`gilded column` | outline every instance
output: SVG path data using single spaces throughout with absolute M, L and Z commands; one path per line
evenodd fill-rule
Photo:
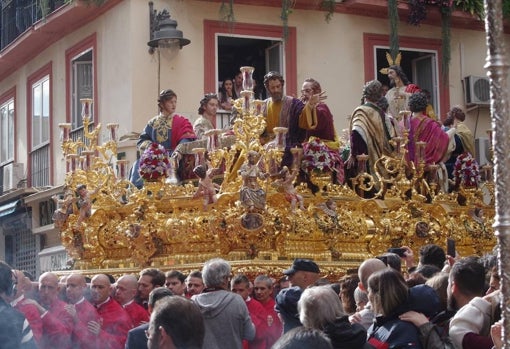
M 485 22 L 488 53 L 486 66 L 490 80 L 491 113 L 492 123 L 492 139 L 494 150 L 494 168 L 496 188 L 495 193 L 495 216 L 494 229 L 498 242 L 498 250 L 499 268 L 501 279 L 501 289 L 503 297 L 502 303 L 503 333 L 504 348 L 510 348 L 510 255 L 510 197 L 508 193 L 510 189 L 510 158 L 507 153 L 510 148 L 510 125 L 508 83 L 509 58 L 506 54 L 504 39 L 502 0 L 484 0 L 485 4 L 486 18 Z

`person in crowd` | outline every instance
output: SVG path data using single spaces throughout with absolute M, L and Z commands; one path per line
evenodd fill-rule
M 464 153 L 468 153 L 475 157 L 475 140 L 472 132 L 464 123 L 466 117 L 464 111 L 458 106 L 454 106 L 447 114 L 447 119 L 453 121 L 451 128 L 455 129 L 454 139 L 455 147 L 450 156 L 445 162 L 449 178 L 453 179 L 454 166 L 458 156 Z
M 26 277 L 22 271 L 18 270 L 13 270 L 17 280 L 17 286 L 14 293 L 9 298 L 11 306 L 23 314 L 27 320 L 32 330 L 34 339 L 36 343 L 40 343 L 43 333 L 43 325 L 40 312 L 35 304 L 33 304 L 33 300 L 29 299 L 25 296 L 25 290 L 29 289 L 30 280 Z
M 169 288 L 172 292 L 174 295 L 185 296 L 186 286 L 185 279 L 186 281 L 186 275 L 185 275 L 181 272 L 177 270 L 173 270 L 165 273 L 166 280 L 165 283 L 165 287 Z
M 85 298 L 85 293 L 87 290 L 87 284 L 84 276 L 79 273 L 71 273 L 66 280 L 66 295 L 69 303 L 66 307 L 67 312 L 72 316 L 74 325 L 71 338 L 72 347 L 82 349 L 95 349 L 100 347 L 101 345 L 96 335 L 88 330 L 88 324 L 92 321 L 97 322 L 101 321 L 95 307 Z
M 233 88 L 233 80 L 229 78 L 227 78 L 223 80 L 218 96 L 221 109 L 225 110 L 230 111 L 233 109 L 233 102 L 240 96 L 236 96 L 234 91 Z
M 276 127 L 284 127 L 288 129 L 286 136 L 286 150 L 283 156 L 282 164 L 291 168 L 292 162 L 292 156 L 289 150 L 296 146 L 301 147 L 306 135 L 306 130 L 312 130 L 316 128 L 318 124 L 316 110 L 317 105 L 324 97 L 319 94 L 312 94 L 308 99 L 306 104 L 299 99 L 284 95 L 284 80 L 282 75 L 274 70 L 265 75 L 264 80 L 264 85 L 269 95 L 263 107 L 262 113 L 266 120 L 266 129 L 261 138 L 265 144 L 274 137 L 273 129 Z
M 367 292 L 361 290 L 359 286 L 357 286 L 354 292 L 354 299 L 356 303 L 356 307 L 355 312 L 359 312 L 364 309 L 368 302 L 368 297 Z
M 138 282 L 137 277 L 131 274 L 127 274 L 120 277 L 117 281 L 115 285 L 115 290 L 114 297 L 117 302 L 125 309 L 132 321 L 134 327 L 138 326 L 149 321 L 149 315 L 148 311 L 139 304 L 135 302 L 135 297 L 137 293 L 138 287 Z
M 393 149 L 389 141 L 393 135 L 387 125 L 385 114 L 376 103 L 381 99 L 381 83 L 375 79 L 365 84 L 363 91 L 363 104 L 355 109 L 352 114 L 349 128 L 350 138 L 350 153 L 346 163 L 347 175 L 348 178 L 354 178 L 361 172 L 366 172 L 375 177 L 375 167 L 376 161 L 384 155 L 391 155 Z M 357 156 L 363 154 L 367 155 L 368 159 L 366 163 L 362 163 L 358 162 Z M 379 172 L 384 173 L 384 169 L 381 168 Z
M 384 262 L 379 259 L 375 258 L 371 258 L 366 260 L 362 263 L 358 269 L 358 274 L 360 281 L 358 285 L 361 291 L 366 292 L 368 297 L 368 279 L 372 274 L 376 272 L 387 268 Z M 369 300 L 363 309 L 357 312 L 349 317 L 349 321 L 352 323 L 358 323 L 362 325 L 367 330 L 372 324 L 374 320 L 375 316 L 372 306 Z
M 301 323 L 306 327 L 317 329 L 323 331 L 330 339 L 334 349 L 346 348 L 344 349 L 369 348 L 366 343 L 367 336 L 366 331 L 361 324 L 351 324 L 348 319 L 347 315 L 342 308 L 342 304 L 338 296 L 331 287 L 327 286 L 319 286 L 305 289 L 298 303 L 300 318 Z
M 201 294 L 205 287 L 203 282 L 202 275 L 201 271 L 197 270 L 195 270 L 190 273 L 186 279 L 185 284 L 186 282 L 186 294 L 188 298 L 190 298 L 194 295 Z
M 409 98 L 413 93 L 420 92 L 420 88 L 417 85 L 410 83 L 401 66 L 397 65 L 391 65 L 388 69 L 388 77 L 390 80 L 390 87 L 385 96 L 389 104 L 389 114 L 398 119 L 400 111 L 409 110 L 408 103 Z
M 16 288 L 17 284 L 16 275 L 10 266 L 2 260 L 0 260 L 0 349 L 36 349 L 37 346 L 34 340 L 32 331 L 28 322 L 22 313 L 17 311 L 9 304 L 9 300 L 16 292 Z
M 71 344 L 71 337 L 74 322 L 71 316 L 66 309 L 66 303 L 59 298 L 59 279 L 57 275 L 51 272 L 44 272 L 39 278 L 39 300 L 40 306 L 38 306 L 43 323 L 43 335 L 41 340 L 38 344 L 40 348 L 70 348 Z
M 454 263 L 451 269 L 449 277 L 448 296 L 448 306 L 452 309 L 458 310 L 450 321 L 449 334 L 455 348 L 491 348 L 493 344 L 490 335 L 490 327 L 496 319 L 496 310 L 500 302 L 499 290 L 483 298 L 486 291 L 485 282 L 485 270 L 483 266 L 476 257 L 465 257 Z
M 150 119 L 139 137 L 137 144 L 138 151 L 142 153 L 148 148 L 151 143 L 157 143 L 163 145 L 170 155 L 178 162 L 182 159 L 182 155 L 179 150 L 179 144 L 186 143 L 195 140 L 196 136 L 193 130 L 193 126 L 187 118 L 176 113 L 177 97 L 176 93 L 172 89 L 162 90 L 158 98 L 159 115 Z M 130 173 L 130 181 L 139 188 L 143 187 L 143 183 L 139 173 L 140 160 L 137 160 L 133 166 Z
M 434 349 L 443 348 L 447 349 L 452 347 L 451 342 L 443 328 L 436 326 L 435 320 L 437 315 L 440 311 L 440 300 L 438 295 L 434 289 L 427 285 L 422 284 L 409 288 L 409 297 L 408 308 L 411 309 L 399 315 L 400 320 L 407 321 L 411 323 L 417 327 L 419 331 L 421 344 L 424 349 Z
M 161 270 L 154 268 L 146 268 L 141 271 L 139 275 L 138 284 L 138 288 L 137 301 L 146 309 L 148 309 L 148 299 L 150 293 L 154 288 L 164 286 L 166 281 L 165 274 Z
M 249 279 L 243 274 L 236 274 L 231 281 L 231 291 L 241 296 L 245 302 L 256 331 L 254 339 L 250 341 L 243 341 L 243 345 L 244 349 L 263 349 L 267 348 L 266 343 L 266 337 L 269 329 L 268 328 L 267 319 L 265 315 L 265 309 L 257 300 L 250 297 L 251 290 Z
M 290 268 L 284 271 L 283 274 L 287 276 L 290 284 L 290 287 L 281 290 L 276 297 L 275 301 L 276 301 L 275 309 L 284 327 L 284 332 L 287 332 L 293 328 L 302 325 L 299 319 L 299 313 L 297 307 L 298 302 L 304 289 L 315 284 L 320 276 L 320 270 L 318 265 L 310 259 L 296 258 Z
M 193 129 L 198 140 L 199 139 L 205 138 L 205 132 L 211 130 L 215 128 L 216 120 L 216 115 L 219 105 L 219 100 L 217 94 L 209 93 L 204 96 L 200 102 L 200 106 L 197 113 L 201 116 L 193 123 Z
M 499 267 L 495 266 L 491 268 L 490 267 L 489 276 L 489 287 L 486 292 L 486 295 L 491 294 L 491 293 L 500 289 L 500 277 L 499 273 L 498 268 Z
M 354 294 L 355 290 L 358 286 L 360 280 L 358 274 L 349 274 L 351 275 L 346 275 L 339 280 L 340 290 L 338 293 L 342 304 L 343 310 L 346 314 L 351 315 L 356 312 L 356 302 L 354 298 Z
M 146 333 L 150 327 L 148 322 L 129 330 L 126 341 L 125 349 L 147 349 L 147 338 Z M 150 292 L 148 302 L 148 313 L 151 314 L 155 307 L 157 302 L 167 297 L 174 296 L 172 292 L 168 288 L 164 287 L 157 287 Z
M 204 343 L 205 327 L 204 320 L 199 308 L 190 300 L 183 297 L 176 296 L 172 297 L 168 297 L 159 301 L 157 306 L 152 313 L 148 331 L 148 340 L 147 344 L 149 349 L 202 349 Z
M 266 335 L 266 348 L 271 348 L 273 345 L 281 335 L 283 330 L 283 326 L 275 310 L 275 301 L 273 297 L 273 280 L 266 275 L 258 275 L 254 281 L 254 293 L 255 297 L 261 304 L 265 311 L 264 319 L 266 319 L 268 328 Z
M 301 327 L 297 327 L 284 334 L 275 344 L 271 349 L 307 349 L 311 348 L 318 349 L 333 349 L 332 345 L 330 340 L 325 333 L 316 329 L 310 328 Z
M 233 85 L 233 91 L 237 99 L 241 97 L 241 93 L 243 90 L 243 75 L 241 71 L 240 71 L 234 76 Z
M 368 297 L 376 317 L 374 322 L 368 330 L 368 343 L 377 349 L 388 348 L 411 348 L 422 349 L 418 328 L 411 323 L 401 320 L 397 317 L 407 310 L 404 306 L 409 300 L 409 291 L 402 274 L 391 268 L 386 268 L 373 273 L 368 280 Z
M 100 318 L 100 321 L 90 321 L 88 324 L 88 330 L 97 336 L 102 346 L 113 349 L 123 349 L 124 347 L 128 331 L 132 328 L 132 322 L 127 312 L 110 296 L 111 292 L 111 285 L 110 280 L 106 274 L 96 274 L 91 281 L 91 292 L 92 302 L 96 308 Z
M 446 254 L 443 248 L 435 244 L 426 244 L 419 249 L 419 266 L 426 265 L 433 265 L 437 267 L 440 271 L 444 266 L 446 259 Z
M 191 298 L 198 306 L 204 317 L 205 325 L 205 330 L 204 349 L 217 349 L 221 348 L 242 349 L 242 339 L 250 341 L 255 337 L 255 327 L 252 322 L 246 305 L 244 301 L 240 296 L 228 291 L 231 272 L 231 267 L 229 263 L 224 260 L 219 258 L 215 258 L 207 261 L 202 270 L 202 276 L 206 288 L 201 294 L 195 295 Z

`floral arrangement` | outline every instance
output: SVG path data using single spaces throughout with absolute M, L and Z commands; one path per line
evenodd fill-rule
M 465 152 L 458 156 L 455 163 L 454 168 L 453 174 L 456 185 L 461 185 L 467 188 L 477 187 L 479 182 L 481 181 L 479 166 L 477 162 L 469 152 Z
M 317 171 L 327 172 L 335 170 L 335 160 L 332 154 L 330 149 L 318 138 L 313 138 L 308 142 L 303 145 L 303 157 L 301 165 L 302 169 L 308 172 Z
M 167 178 L 170 165 L 169 155 L 166 149 L 161 145 L 157 143 L 151 143 L 149 147 L 144 151 L 139 161 L 140 162 L 139 169 L 140 176 L 147 181 L 156 181 L 163 177 Z

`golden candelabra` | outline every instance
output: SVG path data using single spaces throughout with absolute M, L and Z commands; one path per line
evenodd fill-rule
M 302 183 L 295 187 L 304 200 L 306 209 L 293 211 L 280 187 L 272 185 L 285 148 L 285 128 L 275 129 L 276 139 L 265 146 L 258 140 L 266 127 L 259 101 L 252 101 L 251 93 L 245 93 L 235 104 L 237 115 L 229 132 L 213 130 L 207 134 L 207 142 L 197 141 L 196 147 L 189 143 L 196 164 L 206 163 L 220 172 L 221 189 L 217 195 L 217 201 L 204 207 L 202 198 L 196 196 L 198 178 L 181 184 L 171 181 L 146 182 L 142 189 L 136 189 L 127 179 L 127 162 L 116 158 L 117 140 L 117 124 L 109 124 L 110 138 L 104 145 L 97 145 L 100 124 L 91 131 L 88 113 L 83 114 L 84 139 L 72 140 L 69 136 L 70 125 L 61 123 L 63 155 L 68 161 L 65 189 L 73 192 L 81 183 L 87 186 L 87 197 L 92 207 L 88 215 L 76 207 L 60 222 L 62 243 L 75 261 L 74 268 L 86 270 L 106 269 L 115 274 L 150 266 L 188 270 L 199 268 L 204 261 L 213 257 L 222 257 L 232 261 L 235 270 L 248 273 L 266 273 L 277 276 L 296 257 L 312 258 L 318 261 L 326 276 L 333 278 L 343 274 L 366 258 L 383 253 L 390 247 L 407 245 L 415 249 L 430 242 L 445 247 L 446 238 L 455 238 L 460 255 L 481 254 L 491 250 L 495 244 L 492 228 L 494 213 L 494 186 L 489 175 L 484 176 L 488 181 L 478 188 L 466 188 L 450 193 L 441 192 L 435 182 L 426 180 L 427 169 L 420 155 L 417 167 L 406 161 L 406 137 L 393 139 L 394 155 L 380 158 L 375 178 L 364 169 L 353 182 L 354 189 L 328 181 L 319 183 L 322 191 L 315 195 Z M 256 180 L 265 193 L 266 205 L 263 211 L 248 215 L 240 200 L 242 181 L 237 172 L 252 150 L 260 154 L 260 167 L 270 176 Z M 302 149 L 294 147 L 291 151 L 294 159 L 292 167 L 299 168 Z M 362 198 L 372 188 L 379 188 L 373 198 Z M 92 101 L 86 100 L 84 109 L 89 109 Z

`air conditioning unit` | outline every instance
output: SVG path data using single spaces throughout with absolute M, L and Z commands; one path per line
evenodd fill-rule
M 489 79 L 486 77 L 470 76 L 464 77 L 465 97 L 465 103 L 468 105 L 490 105 L 490 88 Z
M 11 163 L 3 166 L 3 194 L 9 191 L 17 188 L 19 182 L 23 180 L 24 176 L 24 168 L 23 163 Z
M 480 137 L 475 139 L 475 158 L 480 167 L 489 163 L 490 153 L 490 146 L 489 139 L 486 137 Z

